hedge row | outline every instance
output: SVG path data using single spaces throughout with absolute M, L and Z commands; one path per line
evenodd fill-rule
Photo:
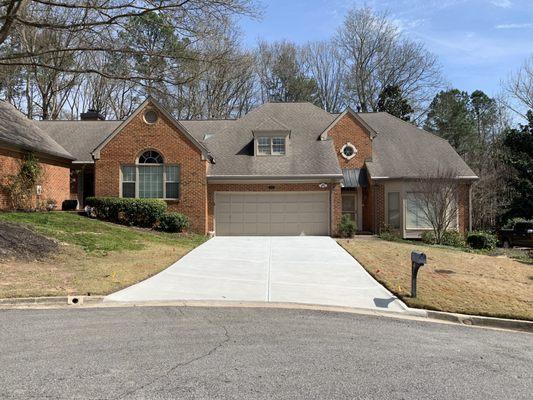
M 440 244 L 455 247 L 464 247 L 467 245 L 474 249 L 485 249 L 490 250 L 495 248 L 497 243 L 497 236 L 489 232 L 481 231 L 469 232 L 466 236 L 466 241 L 464 235 L 456 231 L 446 231 L 443 235 L 442 240 Z M 421 237 L 422 241 L 429 244 L 435 244 L 436 242 L 434 233 L 431 231 L 425 231 Z
M 186 216 L 176 213 L 167 213 L 167 205 L 164 200 L 156 199 L 138 199 L 126 198 L 104 197 L 91 197 L 86 199 L 85 204 L 91 208 L 91 213 L 98 219 L 121 224 L 150 228 L 157 227 L 164 231 L 175 232 L 179 232 L 185 229 L 188 225 L 188 221 Z

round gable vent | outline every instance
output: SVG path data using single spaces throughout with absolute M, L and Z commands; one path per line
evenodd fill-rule
M 357 154 L 357 150 L 355 146 L 349 142 L 348 142 L 341 148 L 340 152 L 343 157 L 348 160 L 352 159 Z
M 158 115 L 156 111 L 154 110 L 146 110 L 144 114 L 144 121 L 148 124 L 152 124 L 156 123 L 158 119 Z

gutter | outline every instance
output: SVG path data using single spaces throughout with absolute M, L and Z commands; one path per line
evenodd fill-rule
M 254 180 L 268 181 L 275 180 L 301 180 L 326 179 L 337 180 L 341 181 L 343 178 L 343 174 L 312 174 L 310 175 L 207 175 L 208 181 L 212 181 L 235 180 L 239 181 Z

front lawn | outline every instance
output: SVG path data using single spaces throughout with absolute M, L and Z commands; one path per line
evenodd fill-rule
M 511 259 L 504 255 L 494 256 L 466 252 L 459 250 L 416 243 L 391 242 L 371 237 L 346 240 L 339 240 L 340 244 L 362 264 L 373 277 L 402 299 L 406 304 L 413 307 L 460 313 L 533 320 L 533 265 Z M 410 278 L 411 270 L 410 253 L 414 250 L 419 250 L 426 253 L 429 262 L 419 271 L 417 298 L 410 298 Z
M 24 225 L 38 233 L 61 242 L 58 251 L 39 260 L 0 260 L 0 298 L 13 297 L 76 295 L 101 295 L 110 293 L 145 279 L 167 267 L 207 239 L 203 236 L 171 234 L 122 226 L 91 219 L 71 213 L 57 212 L 45 212 L 43 213 L 0 213 L 0 220 Z

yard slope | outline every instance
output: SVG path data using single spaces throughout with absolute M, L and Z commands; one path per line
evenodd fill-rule
M 362 264 L 372 276 L 411 307 L 423 308 L 451 312 L 509 318 L 533 320 L 533 265 L 520 262 L 504 256 L 492 256 L 466 252 L 453 249 L 416 244 L 384 241 L 376 238 L 358 238 L 349 240 L 339 240 L 340 244 Z M 411 269 L 410 254 L 414 249 L 427 253 L 427 263 L 419 272 L 418 279 L 417 298 L 410 298 L 410 279 Z
M 40 254 L 28 255 L 24 260 L 13 257 L 0 260 L 0 298 L 15 297 L 78 295 L 103 295 L 108 294 L 143 280 L 159 272 L 205 241 L 206 237 L 198 235 L 189 235 L 169 234 L 127 227 L 91 219 L 71 213 L 56 212 L 46 213 L 0 213 L 0 221 L 18 224 L 59 243 L 58 249 L 53 254 L 44 256 Z

